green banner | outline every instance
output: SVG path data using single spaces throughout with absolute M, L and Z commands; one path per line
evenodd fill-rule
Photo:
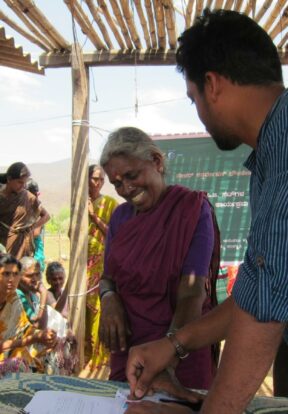
M 168 139 L 160 139 L 155 141 L 165 154 L 167 163 L 167 182 L 172 185 L 177 183 L 195 190 L 206 191 L 211 202 L 214 206 L 221 232 L 221 261 L 228 264 L 242 262 L 247 244 L 247 239 L 250 223 L 249 194 L 249 184 L 250 172 L 242 165 L 251 151 L 249 147 L 242 145 L 234 151 L 220 151 L 210 137 L 202 138 Z

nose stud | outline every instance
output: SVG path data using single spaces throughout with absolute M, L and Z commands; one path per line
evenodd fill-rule
M 128 189 L 131 190 L 133 187 L 130 185 L 128 185 Z

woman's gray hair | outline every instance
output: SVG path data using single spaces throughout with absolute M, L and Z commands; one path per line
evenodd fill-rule
M 40 264 L 39 263 L 34 257 L 29 256 L 25 256 L 20 259 L 20 262 L 22 266 L 22 272 L 26 272 L 32 265 L 39 265 L 39 269 L 40 268 Z
M 149 136 L 143 131 L 137 128 L 133 127 L 123 127 L 114 131 L 108 136 L 108 140 L 103 149 L 100 159 L 100 164 L 103 168 L 109 162 L 112 157 L 122 156 L 135 158 L 143 160 L 153 160 L 153 155 L 158 154 L 164 160 L 164 155 L 160 149 Z

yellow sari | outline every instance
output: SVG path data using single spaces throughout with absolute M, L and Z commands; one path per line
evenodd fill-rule
M 7 301 L 4 307 L 0 312 L 0 343 L 10 339 L 17 339 L 24 338 L 34 333 L 35 329 L 30 323 L 23 308 L 20 300 L 15 291 L 13 294 L 8 296 Z M 39 372 L 43 372 L 43 366 L 37 357 L 36 359 L 36 353 L 32 346 L 25 346 L 5 351 L 0 354 L 0 377 L 10 372 L 28 372 L 32 370 L 36 370 Z
M 99 281 L 103 273 L 105 241 L 105 236 L 103 233 L 89 217 L 88 244 L 87 282 L 87 288 L 88 292 L 86 302 L 86 326 L 85 349 L 85 368 L 79 376 L 87 378 L 95 378 L 104 380 L 108 379 L 110 369 L 109 365 L 110 361 L 110 354 L 99 341 L 100 304 L 99 291 Z M 94 213 L 103 221 L 108 225 L 110 221 L 112 213 L 118 204 L 116 200 L 109 196 L 100 195 L 93 203 Z

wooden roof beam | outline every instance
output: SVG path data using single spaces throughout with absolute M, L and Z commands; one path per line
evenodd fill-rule
M 13 11 L 18 17 L 33 34 L 34 36 L 48 48 L 48 50 L 57 50 L 57 46 L 54 42 L 50 43 L 52 42 L 44 36 L 42 34 L 34 24 L 30 22 L 30 20 L 23 13 L 21 9 L 18 5 L 15 4 L 13 0 L 4 0 L 6 3 Z
M 134 16 L 132 11 L 130 7 L 129 6 L 129 1 L 127 0 L 120 0 L 120 1 L 122 8 L 123 14 L 125 18 L 130 34 L 132 40 L 134 44 L 136 49 L 141 49 L 142 47 L 141 41 L 134 21 Z
M 265 24 L 262 26 L 264 30 L 266 30 L 268 33 L 273 23 L 274 25 L 275 20 L 281 16 L 281 10 L 286 6 L 287 2 L 287 0 L 278 0 L 273 9 L 270 13 L 269 17 Z
M 107 49 L 107 48 L 98 35 L 94 29 L 87 16 L 79 4 L 77 0 L 64 0 L 64 2 L 67 6 L 71 13 L 72 17 L 76 20 L 80 27 L 82 31 L 89 39 L 98 51 L 99 50 L 103 50 Z
M 83 55 L 84 63 L 89 66 L 121 66 L 134 65 L 137 60 L 137 66 L 158 65 L 176 65 L 176 60 L 175 56 L 176 52 L 175 49 L 171 50 L 172 49 L 164 50 L 145 49 L 143 50 L 129 50 L 121 51 L 117 50 L 107 51 L 99 51 L 91 53 L 84 53 Z M 71 66 L 71 53 L 49 53 L 47 54 L 42 54 L 39 59 L 40 65 L 46 68 L 69 67 Z
M 195 0 L 189 0 L 186 8 L 185 25 L 185 29 L 188 29 L 191 25 L 193 20 L 192 17 L 193 9 Z
M 15 0 L 21 8 L 22 10 L 30 19 L 41 31 L 47 38 L 56 43 L 58 49 L 66 49 L 70 48 L 70 45 L 55 28 L 41 11 L 35 4 L 33 0 Z
M 93 2 L 93 0 L 85 0 L 86 3 L 88 7 L 93 18 L 98 25 L 99 28 L 103 36 L 103 38 L 108 48 L 111 49 L 113 48 L 113 44 L 112 43 L 108 32 L 104 23 L 101 18 L 101 17 L 98 12 L 98 11 Z
M 145 7 L 148 18 L 149 30 L 150 35 L 153 49 L 157 49 L 156 27 L 155 25 L 154 14 L 151 0 L 144 0 Z
M 117 27 L 112 18 L 106 3 L 105 0 L 96 0 L 98 1 L 98 5 L 106 19 L 107 22 L 110 28 L 114 35 L 114 36 L 118 43 L 120 47 L 120 49 L 125 49 L 125 44 Z
M 117 22 L 118 23 L 126 43 L 126 46 L 127 48 L 132 50 L 133 48 L 133 44 L 130 37 L 129 31 L 125 22 L 122 15 L 121 10 L 117 2 L 117 0 L 110 0 L 110 3 L 113 10 L 113 12 Z
M 259 22 L 264 15 L 268 10 L 273 1 L 274 0 L 266 0 L 261 7 L 256 15 L 254 20 L 257 22 Z
M 165 16 L 167 32 L 168 36 L 170 49 L 175 49 L 177 46 L 177 40 L 176 25 L 175 12 L 172 0 L 162 0 Z
M 150 49 L 152 46 L 150 37 L 148 27 L 147 21 L 145 17 L 141 2 L 141 0 L 134 0 L 134 2 L 136 9 L 140 22 L 143 31 L 144 37 L 146 44 L 146 48 Z
M 44 50 L 47 51 L 49 50 L 47 46 L 29 33 L 23 29 L 17 24 L 7 16 L 0 10 L 0 19 L 28 40 Z
M 276 36 L 282 32 L 287 28 L 288 24 L 288 8 L 287 6 L 277 23 L 274 27 L 269 34 L 273 41 L 276 37 Z
M 163 49 L 167 48 L 166 47 L 166 38 L 165 27 L 164 12 L 161 0 L 153 0 L 153 2 L 155 17 L 157 30 L 158 44 L 158 48 Z

